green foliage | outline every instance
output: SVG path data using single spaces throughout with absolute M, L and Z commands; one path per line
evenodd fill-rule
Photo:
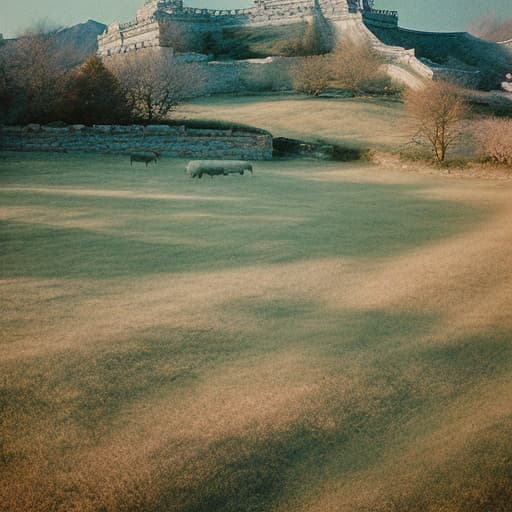
M 81 68 L 70 76 L 67 82 L 63 99 L 62 110 L 63 117 L 67 122 L 82 123 L 87 125 L 96 124 L 123 123 L 129 119 L 129 112 L 127 103 L 116 78 L 104 65 L 100 58 L 92 55 L 81 67 Z
M 181 53 L 193 52 L 196 53 L 208 53 L 204 51 L 204 35 L 202 32 L 193 30 L 185 23 L 177 21 L 170 21 L 165 24 L 165 29 L 162 28 L 162 34 L 161 45 L 173 48 L 176 52 Z
M 236 59 L 259 58 L 270 56 L 294 56 L 302 54 L 302 47 L 301 42 L 307 27 L 307 23 L 295 23 L 281 26 L 227 28 L 222 31 L 222 35 L 216 39 L 214 56 L 225 59 Z
M 312 22 L 305 24 L 300 35 L 291 36 L 285 39 L 279 39 L 274 42 L 270 48 L 271 52 L 268 54 L 291 57 L 306 56 L 314 56 L 328 53 L 331 49 L 329 42 L 329 35 L 325 31 L 329 30 L 326 25 L 322 31 L 321 23 L 318 19 L 314 18 Z
M 11 124 L 22 124 L 30 122 L 47 123 L 58 119 L 61 114 L 62 99 L 64 94 L 64 89 L 69 73 L 69 63 L 77 61 L 73 48 L 62 48 L 59 44 L 56 30 L 48 30 L 41 26 L 23 35 L 16 40 L 12 41 L 0 48 L 0 114 L 2 121 Z
M 166 120 L 163 124 L 174 126 L 185 126 L 192 129 L 229 130 L 251 133 L 265 134 L 268 135 L 268 131 L 245 124 L 235 122 L 218 120 L 216 119 L 172 119 L 170 120 Z
M 0 54 L 0 122 L 5 122 L 11 103 L 13 99 L 13 93 L 9 79 L 6 67 L 6 63 Z

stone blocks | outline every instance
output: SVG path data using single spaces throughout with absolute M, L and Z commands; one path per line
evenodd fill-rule
M 30 125 L 26 127 L 0 127 L 0 150 L 9 151 L 74 152 L 120 154 L 128 154 L 135 151 L 152 150 L 169 157 L 204 159 L 231 159 L 268 160 L 272 158 L 272 136 L 267 133 L 258 133 L 234 130 L 193 129 L 182 126 L 156 125 L 145 126 L 137 125 L 126 126 L 114 125 L 95 125 L 91 127 L 75 125 L 64 128 L 52 128 L 36 125 Z

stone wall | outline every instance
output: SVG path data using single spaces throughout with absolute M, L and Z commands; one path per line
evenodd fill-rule
M 139 125 L 126 126 L 106 125 L 96 125 L 92 127 L 77 125 L 61 128 L 55 128 L 33 124 L 23 127 L 0 127 L 0 150 L 9 151 L 73 152 L 96 153 L 127 154 L 137 151 L 149 150 L 159 152 L 164 156 L 183 158 L 206 159 L 214 158 L 221 159 L 267 160 L 272 158 L 272 136 L 266 132 L 258 133 L 235 130 L 192 129 L 182 126 L 157 125 L 144 127 Z
M 279 91 L 292 89 L 291 69 L 297 62 L 299 58 L 277 57 L 269 57 L 265 59 L 253 59 L 237 61 L 215 61 L 201 64 L 207 78 L 205 82 L 205 88 L 203 92 L 208 94 L 225 93 Z
M 370 11 L 363 11 L 363 20 L 366 25 L 381 27 L 398 27 L 398 11 L 380 10 L 374 10 Z
M 345 19 L 361 19 L 362 14 L 375 23 L 396 26 L 398 18 L 396 11 L 379 11 L 371 9 L 367 3 L 356 0 L 256 0 L 252 8 L 244 9 L 221 10 L 184 7 L 182 0 L 151 0 L 139 9 L 135 20 L 121 25 L 117 23 L 110 24 L 104 34 L 98 36 L 98 55 L 107 56 L 143 48 L 167 45 L 167 32 L 172 23 L 178 23 L 184 25 L 190 33 L 210 32 L 215 33 L 226 27 L 242 27 L 246 26 L 259 27 L 279 26 L 305 22 L 311 23 L 315 19 L 320 18 L 325 21 L 324 28 L 330 27 L 329 31 Z

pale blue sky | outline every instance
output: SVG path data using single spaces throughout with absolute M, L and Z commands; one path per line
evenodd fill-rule
M 123 22 L 134 18 L 136 10 L 145 0 L 0 0 L 0 32 L 6 37 L 12 37 L 36 21 L 44 19 L 59 25 L 70 25 L 90 19 L 108 23 L 115 19 Z M 400 13 L 400 23 L 403 27 L 437 31 L 464 30 L 475 19 L 487 12 L 491 11 L 504 18 L 512 18 L 512 0 L 376 0 L 376 7 L 387 9 L 397 9 Z M 225 8 L 246 7 L 252 4 L 252 0 L 185 0 L 186 5 L 217 8 Z

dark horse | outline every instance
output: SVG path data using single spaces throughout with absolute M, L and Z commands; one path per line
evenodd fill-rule
M 133 162 L 144 162 L 147 168 L 149 163 L 153 161 L 157 164 L 157 159 L 159 158 L 159 154 L 155 152 L 151 151 L 145 151 L 141 152 L 133 153 L 130 156 L 130 163 L 132 166 Z

